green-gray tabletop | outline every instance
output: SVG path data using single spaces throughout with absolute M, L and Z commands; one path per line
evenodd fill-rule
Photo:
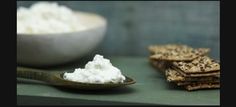
M 147 57 L 108 57 L 113 65 L 121 69 L 122 73 L 136 80 L 135 84 L 125 87 L 108 90 L 92 91 L 87 91 L 67 89 L 51 86 L 46 84 L 42 82 L 28 80 L 17 78 L 17 104 L 20 105 L 74 105 L 112 105 L 133 104 L 137 105 L 141 104 L 162 105 L 220 105 L 220 89 L 212 89 L 191 91 L 187 91 L 181 88 L 167 82 L 162 74 L 150 65 Z M 68 69 L 70 70 L 77 67 L 73 65 L 71 68 L 65 68 L 61 67 L 60 69 L 63 71 Z

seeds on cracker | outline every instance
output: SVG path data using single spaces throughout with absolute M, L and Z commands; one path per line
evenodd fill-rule
M 200 73 L 213 72 L 218 71 L 220 70 L 220 66 L 219 63 L 218 63 L 212 59 L 206 56 L 201 56 L 203 57 L 199 57 L 189 62 L 179 61 L 181 62 L 173 62 L 173 65 L 177 68 L 179 69 L 185 73 Z
M 186 45 L 179 45 L 173 44 L 170 44 L 166 45 L 153 45 L 148 47 L 149 50 L 152 55 L 149 57 L 152 59 L 170 60 L 173 61 L 188 61 L 192 60 L 197 57 L 201 55 L 203 55 L 209 52 L 209 49 L 207 48 L 201 48 L 195 49 Z

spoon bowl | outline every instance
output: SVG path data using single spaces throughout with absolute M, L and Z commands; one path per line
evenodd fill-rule
M 66 72 L 53 71 L 49 71 L 36 69 L 21 67 L 17 67 L 17 77 L 32 79 L 37 80 L 43 81 L 55 86 L 65 87 L 68 88 L 72 88 L 84 90 L 90 90 L 107 89 L 119 87 L 122 87 L 136 83 L 135 82 L 132 78 L 125 76 L 126 78 L 124 82 L 122 83 L 106 83 L 102 84 L 96 83 L 87 83 L 77 82 L 63 79 L 63 74 Z

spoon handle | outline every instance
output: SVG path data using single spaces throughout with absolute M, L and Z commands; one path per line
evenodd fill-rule
M 31 68 L 21 67 L 17 67 L 17 77 L 25 78 L 30 79 L 38 80 L 48 82 L 50 82 L 52 75 L 46 71 L 42 70 L 35 69 Z

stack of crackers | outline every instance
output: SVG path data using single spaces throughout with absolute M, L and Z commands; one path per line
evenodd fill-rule
M 193 48 L 189 46 L 185 45 L 177 44 L 168 44 L 166 45 L 153 45 L 148 47 L 150 54 L 151 54 L 149 58 L 152 65 L 160 71 L 166 76 L 167 81 L 173 83 L 190 91 L 192 90 L 205 89 L 220 88 L 220 63 L 215 60 L 207 56 L 207 55 L 210 50 L 209 48 Z

